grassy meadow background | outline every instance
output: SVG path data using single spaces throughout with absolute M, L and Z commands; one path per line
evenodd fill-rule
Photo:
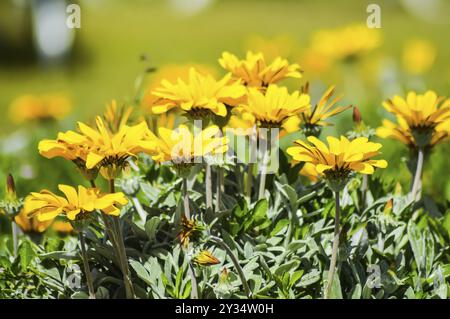
M 367 18 L 366 7 L 371 1 L 314 1 L 292 0 L 281 1 L 257 0 L 214 0 L 204 9 L 194 14 L 175 10 L 173 3 L 189 1 L 137 0 L 79 0 L 82 10 L 81 29 L 77 30 L 74 52 L 64 64 L 42 65 L 29 55 L 21 59 L 0 55 L 0 108 L 3 112 L 0 121 L 1 181 L 9 171 L 16 176 L 21 193 L 55 185 L 51 180 L 62 182 L 75 178 L 69 175 L 70 162 L 42 160 L 37 153 L 37 140 L 44 137 L 54 138 L 58 130 L 74 129 L 73 124 L 76 120 L 88 121 L 103 111 L 105 103 L 112 99 L 132 103 L 137 91 L 137 80 L 149 66 L 159 68 L 167 64 L 204 64 L 216 69 L 218 75 L 223 74 L 216 61 L 224 50 L 244 56 L 246 50 L 266 50 L 280 54 L 301 65 L 305 71 L 302 81 L 309 80 L 314 90 L 321 92 L 327 85 L 336 84 L 338 93 L 343 93 L 345 102 L 359 107 L 366 123 L 375 128 L 386 114 L 380 103 L 391 94 L 403 94 L 409 89 L 421 90 L 432 89 L 445 96 L 450 96 L 450 44 L 446 39 L 449 28 L 450 3 L 442 0 L 435 16 L 424 18 L 407 9 L 403 1 L 377 1 L 381 8 L 383 45 L 358 62 L 353 68 L 357 81 L 349 82 L 348 71 L 341 66 L 333 66 L 322 72 L 309 72 L 302 60 L 302 54 L 309 44 L 311 35 L 319 29 L 340 27 L 356 23 L 365 23 Z M 16 124 L 9 116 L 9 108 L 12 101 L 22 94 L 43 94 L 56 92 L 65 94 L 72 100 L 73 108 L 70 115 L 57 124 Z M 437 147 L 425 170 L 424 181 L 425 193 L 441 200 L 450 199 L 450 186 L 448 165 L 449 143 Z M 414 76 L 405 71 L 402 58 L 406 43 L 412 39 L 422 39 L 432 44 L 436 51 L 436 58 L 430 70 L 423 74 Z M 409 176 L 403 160 L 407 148 L 394 141 L 383 140 L 383 154 L 390 164 L 382 173 L 387 179 L 401 180 L 403 187 L 408 188 Z M 17 31 L 18 20 L 9 15 L 4 2 L 0 7 L 0 27 L 6 32 Z M 352 126 L 350 110 L 336 117 L 336 126 L 326 129 L 337 134 L 344 134 Z M 155 74 L 146 74 L 143 86 L 151 81 Z M 396 79 L 393 84 L 384 80 L 383 74 Z M 55 163 L 61 166 L 68 166 L 67 170 L 54 170 Z M 148 61 L 142 61 L 141 55 L 147 55 Z M 298 84 L 289 83 L 292 89 Z

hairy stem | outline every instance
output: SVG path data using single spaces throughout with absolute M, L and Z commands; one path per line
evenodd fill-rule
M 338 253 L 339 245 L 339 241 L 340 229 L 339 225 L 340 211 L 339 192 L 335 192 L 335 216 L 334 235 L 330 265 L 324 299 L 329 299 L 335 274 L 337 257 Z
M 96 299 L 95 293 L 92 276 L 91 273 L 87 254 L 86 249 L 86 244 L 84 235 L 82 231 L 80 231 L 79 234 L 79 238 L 81 249 L 81 254 L 87 283 L 89 294 L 89 299 Z
M 253 178 L 254 163 L 249 163 L 247 167 L 247 176 L 245 188 L 245 194 L 247 198 L 251 201 L 252 190 Z
M 190 209 L 189 197 L 187 187 L 187 179 L 185 178 L 183 178 L 182 184 L 183 190 L 182 194 L 184 207 L 184 215 L 185 215 L 187 219 L 189 219 L 191 218 Z
M 246 278 L 243 270 L 237 258 L 232 251 L 224 241 L 220 238 L 216 236 L 210 236 L 210 237 L 212 241 L 218 245 L 227 252 L 227 253 L 231 259 L 237 271 L 241 281 L 244 288 L 244 291 L 247 297 L 248 298 L 252 298 L 252 294 Z
M 265 194 L 265 189 L 268 164 L 269 160 L 269 151 L 267 150 L 265 150 L 263 155 L 262 162 L 262 167 L 260 175 L 260 179 L 259 190 L 258 200 L 260 200 L 264 198 Z
M 423 148 L 419 147 L 418 152 L 418 156 L 416 170 L 414 177 L 413 188 L 412 186 L 411 194 L 411 198 L 415 201 L 419 201 L 421 196 L 421 191 L 420 193 L 419 189 L 421 182 L 422 173 L 424 160 L 424 153 Z
M 222 194 L 224 191 L 224 168 L 220 167 L 218 167 L 217 172 L 217 179 L 216 198 L 216 211 L 220 211 L 221 210 Z
M 14 219 L 11 223 L 11 227 L 13 243 L 13 256 L 17 258 L 19 240 L 18 238 L 19 230 L 18 226 L 15 222 Z

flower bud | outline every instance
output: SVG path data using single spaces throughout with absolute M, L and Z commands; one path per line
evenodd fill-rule
M 361 124 L 362 120 L 362 117 L 360 112 L 358 108 L 358 107 L 354 106 L 356 107 L 353 107 L 353 122 L 357 125 Z
M 16 198 L 16 192 L 14 179 L 12 175 L 10 173 L 7 177 L 6 185 L 7 195 L 9 199 L 13 199 Z
M 210 266 L 215 265 L 220 263 L 220 262 L 217 258 L 212 255 L 212 253 L 207 250 L 203 250 L 194 258 L 194 262 L 199 265 L 202 266 Z

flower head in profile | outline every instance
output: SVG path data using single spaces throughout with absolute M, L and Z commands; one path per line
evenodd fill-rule
M 317 103 L 313 106 L 309 105 L 306 111 L 301 114 L 301 118 L 302 122 L 301 125 L 304 132 L 306 136 L 312 135 L 317 136 L 319 135 L 322 127 L 332 125 L 326 120 L 352 107 L 351 105 L 345 106 L 338 106 L 336 105 L 342 97 L 339 96 L 332 98 L 335 92 L 335 87 L 331 86 L 322 96 Z M 306 94 L 308 94 L 309 88 L 308 82 L 301 90 Z
M 8 174 L 6 181 L 6 187 L 5 198 L 2 200 L 0 200 L 0 213 L 5 213 L 8 217 L 12 219 L 19 214 L 22 209 L 23 205 L 23 200 L 17 196 L 14 179 L 12 175 Z
M 375 167 L 384 168 L 388 166 L 386 160 L 376 160 L 372 158 L 377 156 L 382 145 L 378 143 L 369 142 L 367 138 L 361 137 L 350 141 L 342 135 L 339 139 L 331 136 L 327 137 L 328 145 L 327 145 L 314 136 L 308 136 L 308 142 L 299 140 L 295 141 L 295 146 L 288 148 L 287 153 L 292 156 L 294 160 L 300 162 L 311 163 L 314 167 L 319 176 L 323 177 L 333 191 L 339 191 L 344 187 L 352 173 L 372 174 Z
M 149 132 L 146 122 L 142 122 L 132 126 L 122 125 L 116 133 L 111 132 L 105 125 L 101 117 L 96 117 L 96 129 L 92 128 L 81 122 L 78 123 L 79 129 L 82 135 L 88 139 L 87 143 L 90 147 L 86 159 L 86 168 L 91 169 L 98 168 L 103 176 L 109 180 L 114 179 L 127 164 L 128 158 L 135 157 L 142 152 L 149 153 L 153 151 L 155 147 L 153 142 L 148 140 Z
M 173 130 L 162 127 L 158 128 L 158 136 L 154 135 L 149 139 L 156 144 L 156 150 L 151 153 L 153 160 L 159 163 L 165 163 L 169 162 L 179 167 L 184 166 L 190 166 L 208 156 L 220 155 L 224 153 L 228 150 L 228 139 L 222 136 L 218 127 L 214 125 L 208 127 L 198 132 L 194 129 L 194 135 L 188 127 L 182 124 Z
M 202 250 L 194 257 L 193 261 L 198 265 L 203 266 L 212 266 L 220 263 L 220 262 L 210 251 L 206 250 Z
M 398 126 L 388 121 L 384 122 L 382 128 L 378 130 L 381 136 L 391 136 L 400 140 L 399 132 L 399 127 L 403 133 L 408 131 L 414 139 L 414 144 L 419 147 L 425 147 L 430 145 L 434 139 L 439 139 L 435 134 L 440 134 L 436 129 L 440 126 L 439 131 L 443 132 L 441 124 L 450 120 L 450 100 L 443 97 L 438 97 L 436 93 L 432 91 L 428 91 L 422 95 L 415 92 L 409 92 L 405 99 L 399 96 L 395 96 L 391 99 L 389 99 L 383 103 L 384 108 L 389 112 L 397 116 Z M 393 127 L 396 128 L 395 132 L 392 131 Z
M 288 92 L 287 88 L 271 84 L 267 89 L 265 94 L 254 88 L 250 88 L 248 94 L 248 100 L 246 104 L 241 105 L 238 109 L 240 114 L 240 118 L 244 120 L 241 125 L 253 126 L 254 124 L 258 127 L 271 128 L 275 127 L 280 128 L 292 117 L 297 116 L 309 108 L 310 98 L 308 94 L 303 94 L 298 91 L 291 93 Z
M 70 113 L 72 107 L 69 99 L 65 95 L 57 94 L 49 94 L 47 95 L 22 95 L 13 101 L 10 107 L 10 114 L 12 119 L 16 122 L 20 123 L 30 121 L 60 120 Z
M 155 96 L 159 97 L 152 107 L 153 114 L 160 114 L 176 108 L 193 118 L 204 118 L 213 115 L 223 117 L 227 116 L 227 107 L 232 107 L 237 105 L 244 97 L 246 92 L 245 87 L 240 84 L 239 81 L 231 81 L 230 73 L 218 81 L 208 74 L 204 75 L 193 68 L 189 70 L 189 77 L 187 82 L 180 78 L 175 82 L 170 82 L 167 80 L 163 80 L 160 87 L 157 88 L 151 93 Z
M 326 30 L 318 30 L 313 36 L 311 46 L 312 50 L 320 55 L 327 57 L 333 60 L 346 61 L 351 61 L 360 57 L 378 47 L 381 43 L 381 35 L 379 29 L 372 29 L 363 24 L 355 24 L 336 29 Z
M 252 51 L 248 51 L 245 59 L 240 59 L 234 55 L 228 52 L 224 52 L 219 60 L 221 66 L 232 74 L 234 79 L 238 80 L 242 80 L 243 84 L 249 87 L 253 87 L 264 91 L 270 84 L 276 83 L 286 78 L 301 78 L 302 76 L 299 64 L 290 64 L 287 60 L 280 57 L 275 58 L 271 63 L 267 63 L 263 54 L 261 53 L 253 53 Z
M 59 215 L 65 215 L 70 221 L 81 220 L 87 217 L 92 213 L 99 210 L 105 214 L 116 216 L 120 215 L 120 206 L 126 205 L 128 201 L 124 194 L 120 192 L 109 194 L 103 194 L 98 188 L 86 188 L 80 185 L 77 190 L 71 186 L 63 185 L 59 185 L 59 189 L 65 196 L 57 195 L 47 190 L 44 190 L 38 193 L 31 193 L 26 199 L 24 209 L 27 215 L 32 217 L 36 216 L 39 222 L 51 221 Z
M 52 224 L 53 220 L 41 221 L 40 222 L 36 216 L 28 216 L 27 212 L 23 209 L 14 219 L 15 222 L 20 228 L 24 233 L 42 233 L 46 231 L 50 226 Z

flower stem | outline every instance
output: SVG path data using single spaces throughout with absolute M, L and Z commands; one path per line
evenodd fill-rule
M 217 180 L 216 199 L 216 211 L 220 211 L 221 209 L 222 196 L 222 192 L 224 192 L 224 170 L 222 167 L 218 167 L 217 172 Z
M 17 258 L 19 240 L 18 237 L 19 228 L 18 227 L 14 220 L 11 223 L 12 236 L 13 242 L 13 256 Z
M 205 177 L 206 197 L 206 206 L 207 210 L 211 210 L 212 208 L 212 201 L 213 203 L 212 196 L 212 180 L 211 171 L 211 167 L 207 162 L 205 169 Z
M 265 187 L 266 183 L 267 169 L 269 158 L 269 151 L 266 149 L 264 152 L 262 160 L 262 167 L 260 177 L 259 191 L 258 200 L 260 200 L 264 198 L 265 194 Z
M 247 176 L 245 188 L 245 193 L 247 198 L 251 201 L 252 185 L 253 181 L 253 177 L 254 163 L 249 163 L 247 167 Z
M 182 185 L 182 192 L 184 208 L 184 214 L 188 220 L 191 218 L 190 209 L 189 197 L 187 187 L 187 180 L 184 176 L 183 178 Z M 198 299 L 198 286 L 195 274 L 195 271 L 191 260 L 189 260 L 188 270 L 190 278 L 191 278 L 191 299 Z M 188 249 L 184 249 L 185 255 L 187 250 Z
M 86 249 L 85 237 L 82 231 L 80 231 L 79 234 L 79 238 L 81 249 L 81 254 L 85 273 L 89 294 L 89 299 L 96 299 L 95 293 L 92 276 L 91 273 L 87 254 Z
M 252 294 L 246 278 L 243 270 L 237 258 L 227 244 L 220 238 L 216 236 L 215 236 L 210 235 L 210 239 L 221 247 L 221 248 L 225 250 L 231 259 L 234 265 L 238 272 L 238 274 L 242 283 L 246 295 L 248 299 L 252 298 Z
M 335 216 L 334 235 L 330 265 L 324 299 L 329 299 L 331 291 L 334 278 L 335 271 L 339 245 L 339 236 L 340 232 L 339 228 L 340 208 L 339 196 L 339 192 L 335 192 Z
M 419 190 L 419 188 L 421 183 L 422 169 L 423 171 L 424 155 L 423 148 L 419 146 L 418 152 L 418 156 L 416 170 L 414 177 L 414 179 L 413 186 L 411 191 L 411 195 L 410 195 L 413 201 L 416 201 L 420 200 L 421 194 Z
M 113 222 L 112 226 L 115 237 L 117 248 L 117 252 L 118 252 L 123 275 L 124 283 L 126 294 L 127 299 L 134 299 L 135 295 L 134 288 L 132 283 L 126 252 L 125 246 L 124 244 L 122 231 L 119 222 L 119 217 L 112 217 Z M 110 179 L 109 182 L 110 193 L 115 193 L 114 179 Z
M 187 187 L 187 180 L 184 176 L 183 178 L 183 183 L 182 181 L 183 188 L 182 197 L 183 195 L 184 211 L 184 215 L 185 215 L 187 219 L 191 219 L 189 197 Z

